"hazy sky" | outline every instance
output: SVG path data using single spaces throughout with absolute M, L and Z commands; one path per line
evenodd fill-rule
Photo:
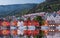
M 15 4 L 20 4 L 31 3 L 40 3 L 46 0 L 0 0 L 0 5 L 4 5 Z

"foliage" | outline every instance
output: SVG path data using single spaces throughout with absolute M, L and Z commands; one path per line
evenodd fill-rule
M 29 12 L 32 13 L 36 12 L 34 13 L 39 12 L 51 12 L 60 10 L 60 0 L 52 0 L 50 1 L 45 1 L 41 3 L 38 5 L 36 6 L 38 7 L 32 8 L 34 9 Z M 50 8 L 51 8 L 51 9 L 50 10 Z
M 38 16 L 33 19 L 38 21 L 40 26 L 43 25 L 44 22 L 42 21 L 44 21 L 41 16 Z M 42 38 L 43 36 L 44 35 L 42 30 L 40 30 L 39 35 L 36 37 L 39 38 L 37 37 Z
M 44 22 L 42 21 L 44 21 L 41 16 L 38 16 L 33 19 L 38 21 L 40 25 L 43 25 Z

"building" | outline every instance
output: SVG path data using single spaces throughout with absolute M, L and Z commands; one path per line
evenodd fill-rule
M 56 13 L 49 14 L 48 12 L 48 16 L 47 14 L 45 21 L 46 19 L 46 23 L 47 22 L 45 26 L 48 26 L 48 29 L 44 31 L 46 31 L 45 34 L 47 37 L 47 38 L 51 37 L 49 38 L 58 38 L 56 37 L 60 38 L 59 36 L 60 34 L 60 15 Z

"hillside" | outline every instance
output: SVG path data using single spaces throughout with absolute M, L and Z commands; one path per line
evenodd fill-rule
M 38 4 L 15 4 L 13 5 L 0 5 L 0 17 L 3 16 L 9 16 L 18 14 L 21 15 L 22 13 L 21 12 L 25 10 L 29 10 L 36 6 Z
M 43 2 L 38 5 L 36 5 L 38 6 L 30 10 L 27 14 L 30 13 L 41 12 L 51 12 L 60 10 L 60 0 L 51 0 L 47 1 L 47 0 Z

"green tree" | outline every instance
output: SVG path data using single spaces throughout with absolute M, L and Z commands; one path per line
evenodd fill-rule
M 38 16 L 33 19 L 38 21 L 40 26 L 41 26 L 45 23 L 42 21 L 44 21 L 41 16 Z M 40 38 L 44 37 L 42 36 L 44 35 L 42 30 L 40 30 L 39 33 L 39 35 L 37 35 L 37 38 L 39 37 Z

